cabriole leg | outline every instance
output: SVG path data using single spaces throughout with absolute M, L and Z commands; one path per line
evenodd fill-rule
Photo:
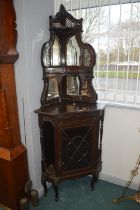
M 96 173 L 95 172 L 92 176 L 91 183 L 91 190 L 94 190 L 94 186 L 96 182 L 97 183 L 98 178 L 98 174 Z
M 53 186 L 55 194 L 55 201 L 58 201 L 58 181 L 54 181 L 53 184 Z
M 46 197 L 47 194 L 47 190 L 46 177 L 45 173 L 42 173 L 41 182 L 44 188 L 44 194 Z

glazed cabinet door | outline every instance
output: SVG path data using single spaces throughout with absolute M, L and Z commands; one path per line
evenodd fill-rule
M 83 119 L 75 121 L 75 123 L 61 123 L 58 127 L 57 132 L 57 141 L 58 139 L 57 146 L 57 166 L 58 166 L 57 170 L 62 176 L 74 173 L 83 173 L 90 170 L 96 169 L 97 164 L 98 160 L 98 146 L 99 128 L 100 120 L 95 115 L 92 120 L 88 120 L 88 119 L 81 124 L 81 123 Z

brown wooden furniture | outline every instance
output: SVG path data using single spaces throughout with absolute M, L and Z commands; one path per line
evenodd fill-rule
M 28 178 L 28 171 L 26 157 L 26 148 L 21 144 L 20 135 L 18 116 L 17 104 L 14 71 L 14 64 L 18 58 L 18 54 L 16 50 L 16 42 L 17 36 L 15 19 L 15 13 L 12 0 L 0 0 L 0 203 L 10 208 L 15 210 L 19 210 L 19 201 L 24 195 L 24 186 Z
M 45 43 L 42 48 L 42 53 L 41 58 L 43 69 L 44 88 L 41 98 L 41 108 L 35 111 L 38 113 L 40 130 L 42 154 L 42 185 L 43 183 L 45 193 L 47 193 L 46 181 L 52 182 L 55 192 L 55 199 L 58 200 L 58 183 L 63 180 L 75 178 L 91 174 L 93 177 L 91 182 L 91 186 L 93 189 L 94 182 L 97 180 L 101 166 L 102 137 L 103 125 L 103 116 L 104 110 L 102 106 L 96 103 L 97 99 L 97 95 L 92 85 L 93 73 L 93 67 L 96 61 L 96 57 L 94 49 L 88 43 L 83 43 L 81 38 L 82 28 L 82 19 L 76 19 L 66 11 L 63 5 L 61 5 L 60 10 L 55 17 L 50 16 L 50 41 Z

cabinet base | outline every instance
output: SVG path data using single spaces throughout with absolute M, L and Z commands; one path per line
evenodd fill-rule
M 25 147 L 21 144 L 16 147 L 11 149 L 0 148 L 1 153 L 0 158 L 0 202 L 6 209 L 10 208 L 15 210 L 19 210 L 19 200 L 25 196 L 24 188 L 26 183 L 28 179 L 28 172 L 26 156 L 26 151 Z
M 83 172 L 83 175 L 80 171 L 80 175 L 79 173 L 75 173 L 63 176 L 63 177 L 56 176 L 55 170 L 53 165 L 50 165 L 46 170 L 46 172 L 42 173 L 42 177 L 41 181 L 44 189 L 44 195 L 47 195 L 47 188 L 46 181 L 50 182 L 50 184 L 51 182 L 54 190 L 55 196 L 55 201 L 58 201 L 59 199 L 59 197 L 58 186 L 60 182 L 65 180 L 78 178 L 89 175 L 92 175 L 91 182 L 90 184 L 91 190 L 94 190 L 95 183 L 98 181 L 99 173 L 100 171 L 97 169 L 95 169 L 88 171 Z

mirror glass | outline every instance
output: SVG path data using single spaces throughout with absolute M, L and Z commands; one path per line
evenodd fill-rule
M 60 64 L 60 51 L 59 44 L 57 40 L 58 39 L 55 39 L 52 49 L 52 65 L 55 66 L 59 66 Z
M 72 37 L 69 41 L 67 45 L 67 65 L 71 66 L 75 66 L 80 65 L 79 62 L 80 58 L 79 60 L 80 56 L 80 48 L 79 48 L 76 38 L 74 37 L 76 36 Z
M 80 84 L 78 76 L 67 76 L 67 94 L 70 95 L 79 95 L 79 86 Z
M 50 57 L 49 53 L 50 49 L 50 45 L 49 42 L 46 42 L 46 43 L 43 49 L 42 54 L 42 61 L 44 66 L 46 67 L 50 66 Z
M 48 99 L 54 98 L 59 96 L 58 85 L 57 80 L 54 76 L 49 78 L 49 82 L 48 85 L 49 83 L 48 92 Z
M 88 93 L 87 81 L 84 81 L 82 85 L 81 91 L 81 95 L 84 95 L 82 96 L 86 95 L 85 96 L 89 94 Z

